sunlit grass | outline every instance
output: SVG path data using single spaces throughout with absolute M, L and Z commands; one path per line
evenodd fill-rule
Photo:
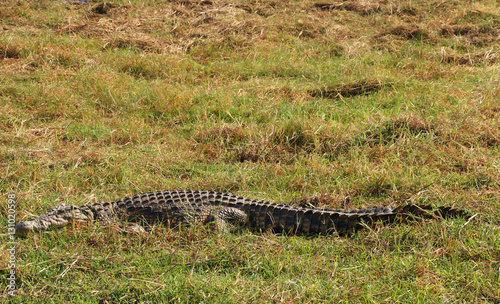
M 93 224 L 77 225 L 17 240 L 16 298 L 3 293 L 1 298 L 14 302 L 216 302 L 411 302 L 494 303 L 500 301 L 500 233 L 498 227 L 500 172 L 500 83 L 498 64 L 500 14 L 497 1 L 397 1 L 382 3 L 348 1 L 320 7 L 309 1 L 261 1 L 257 2 L 169 1 L 108 2 L 109 7 L 93 1 L 86 5 L 57 1 L 7 1 L 0 3 L 0 158 L 0 183 L 3 195 L 16 194 L 18 220 L 29 219 L 60 203 L 77 205 L 166 189 L 202 189 L 223 191 L 280 203 L 295 203 L 302 198 L 313 198 L 320 208 L 359 208 L 408 202 L 453 206 L 478 215 L 471 219 L 414 222 L 367 229 L 351 238 L 278 236 L 267 233 L 216 234 L 206 226 L 173 232 L 157 226 L 149 234 L 127 235 Z M 1 245 L 2 287 L 6 281 L 7 245 Z

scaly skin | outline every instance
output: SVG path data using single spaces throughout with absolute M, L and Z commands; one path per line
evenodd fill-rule
M 395 208 L 383 207 L 348 211 L 299 207 L 276 204 L 260 200 L 253 200 L 227 193 L 204 191 L 178 190 L 143 194 L 125 198 L 110 202 L 88 204 L 79 207 L 62 205 L 51 208 L 44 214 L 33 220 L 19 222 L 16 226 L 16 234 L 23 236 L 30 232 L 38 232 L 47 230 L 53 227 L 62 227 L 73 221 L 96 221 L 106 224 L 115 219 L 122 219 L 132 222 L 138 222 L 143 221 L 149 224 L 159 223 L 171 227 L 187 226 L 195 224 L 205 224 L 216 221 L 224 230 L 229 226 L 245 227 L 257 232 L 270 231 L 277 233 L 314 235 L 336 232 L 340 235 L 352 233 L 363 227 L 363 223 L 369 225 L 378 221 L 392 221 L 398 217 L 404 218 L 413 215 L 427 218 L 439 215 L 464 215 L 464 212 L 447 207 L 442 207 L 433 212 L 429 212 L 433 208 L 429 206 L 406 205 Z

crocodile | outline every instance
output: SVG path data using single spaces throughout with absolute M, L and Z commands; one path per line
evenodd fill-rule
M 25 236 L 31 232 L 40 232 L 48 230 L 53 227 L 62 227 L 74 221 L 93 221 L 106 225 L 117 219 L 122 219 L 131 223 L 145 223 L 149 225 L 160 223 L 168 227 L 177 228 L 190 225 L 215 223 L 217 228 L 223 231 L 234 229 L 247 228 L 252 231 L 261 232 L 270 231 L 279 234 L 325 235 L 335 233 L 342 236 L 350 234 L 362 228 L 377 222 L 392 222 L 398 218 L 404 219 L 410 217 L 428 218 L 445 217 L 452 215 L 465 216 L 467 212 L 449 207 L 442 207 L 434 208 L 429 205 L 406 204 L 394 208 L 390 207 L 377 207 L 365 209 L 358 209 L 349 211 L 303 207 L 273 203 L 261 200 L 250 199 L 228 193 L 209 191 L 175 190 L 148 193 L 127 197 L 111 202 L 104 202 L 92 203 L 80 206 L 69 206 L 62 204 L 48 209 L 46 213 L 32 220 L 19 222 L 15 227 L 17 236 Z

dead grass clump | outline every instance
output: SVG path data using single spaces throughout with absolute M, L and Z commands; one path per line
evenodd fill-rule
M 59 34 L 64 33 L 78 33 L 84 30 L 88 25 L 89 24 L 85 24 L 73 25 L 71 24 L 60 28 L 58 32 Z
M 416 16 L 420 13 L 418 9 L 408 4 L 409 5 L 405 5 L 395 8 L 397 9 L 387 9 L 387 11 L 391 14 L 393 14 L 405 16 Z
M 475 25 L 444 25 L 441 29 L 441 34 L 442 36 L 451 37 L 461 35 L 465 35 L 469 34 L 478 33 L 479 31 L 479 27 Z
M 388 200 L 394 200 L 399 191 L 395 189 L 394 185 L 391 183 L 390 178 L 387 173 L 376 174 L 364 176 L 351 185 L 347 193 L 340 197 L 341 198 L 340 205 L 342 209 L 352 209 L 356 207 L 351 206 L 351 200 L 360 201 L 367 201 L 366 198 L 382 198 L 383 196 L 384 201 Z M 406 188 L 408 185 L 398 185 L 398 188 Z
M 295 27 L 295 32 L 297 32 L 297 36 L 300 38 L 315 38 L 326 35 L 326 30 L 324 26 L 322 26 L 316 22 L 310 21 L 305 21 L 301 19 L 299 19 L 296 24 Z
M 443 137 L 444 140 L 450 141 L 458 143 L 463 146 L 470 148 L 476 147 L 480 146 L 490 148 L 494 148 L 500 146 L 500 130 L 498 127 L 492 126 L 482 122 L 476 121 L 462 124 L 459 129 L 449 132 L 445 135 Z
M 471 189 L 486 190 L 490 189 L 492 190 L 496 190 L 500 188 L 500 181 L 498 176 L 494 176 L 485 172 L 475 172 L 474 174 L 469 175 L 466 180 L 462 184 L 463 189 Z
M 245 137 L 246 141 L 240 140 L 226 146 L 232 149 L 230 160 L 234 162 L 254 162 L 277 163 L 293 163 L 297 157 L 297 154 L 303 151 L 311 152 L 318 148 L 321 152 L 323 143 L 318 138 L 319 144 L 314 141 L 319 137 L 315 135 L 299 122 L 293 121 L 289 121 L 278 127 L 274 127 L 264 135 L 253 137 Z
M 439 64 L 434 62 L 430 62 L 432 63 L 425 63 L 422 69 L 420 70 L 415 70 L 415 66 L 413 66 L 409 65 L 408 68 L 414 70 L 414 75 L 418 77 L 419 79 L 427 81 L 431 80 L 435 80 L 445 78 L 449 78 L 453 75 L 453 71 L 450 71 L 450 69 Z
M 244 49 L 252 45 L 250 41 L 245 37 L 241 35 L 235 36 L 234 37 L 228 36 L 218 36 L 208 38 L 202 36 L 196 37 L 192 37 L 191 42 L 187 47 L 186 51 L 190 56 L 201 64 L 205 64 L 210 60 L 212 60 L 217 57 L 227 57 L 244 53 Z
M 228 4 L 230 5 L 243 10 L 250 14 L 256 14 L 262 17 L 266 18 L 271 16 L 276 13 L 277 9 L 283 6 L 278 3 L 279 2 L 272 1 L 268 3 L 264 1 L 253 1 L 249 2 L 245 2 L 250 5 L 242 4 Z
M 293 163 L 297 156 L 295 153 L 287 151 L 278 147 L 259 147 L 261 148 L 242 149 L 235 155 L 234 160 L 241 163 L 248 162 L 257 163 L 255 162 L 270 163 L 275 163 L 289 164 Z
M 490 13 L 477 10 L 471 10 L 462 15 L 457 17 L 448 24 L 441 27 L 441 35 L 445 37 L 465 37 L 467 43 L 480 47 L 489 45 L 498 41 L 498 37 L 500 34 L 500 15 Z
M 221 123 L 207 130 L 201 132 L 195 136 L 195 140 L 199 143 L 209 144 L 223 148 L 232 148 L 236 144 L 244 140 L 246 137 L 242 126 L 238 125 L 234 125 L 225 123 Z
M 127 18 L 114 14 L 109 18 L 102 18 L 97 21 L 93 19 L 88 20 L 84 23 L 80 22 L 76 24 L 71 23 L 63 26 L 59 26 L 59 33 L 74 33 L 84 37 L 96 39 L 102 42 L 102 49 L 134 49 L 143 52 L 153 52 L 158 53 L 171 51 L 176 52 L 181 48 L 170 39 L 150 33 L 153 29 L 143 25 L 140 20 L 132 18 Z
M 293 101 L 294 100 L 300 96 L 301 98 L 303 93 L 305 95 L 303 91 L 287 86 L 283 86 L 281 87 L 273 87 L 263 90 L 265 96 L 273 96 L 281 98 L 285 100 Z
M 278 163 L 291 164 L 296 158 L 297 152 L 290 148 L 284 150 L 283 146 L 277 145 L 272 144 L 266 140 L 259 141 L 253 141 L 248 144 L 241 145 L 235 149 L 235 152 L 231 158 L 231 161 L 236 162 L 242 162 L 240 163 L 249 162 Z
M 291 120 L 284 125 L 276 129 L 272 136 L 272 141 L 276 144 L 284 146 L 292 151 L 299 149 L 311 149 L 314 145 L 314 139 L 312 134 L 299 122 Z
M 383 144 L 389 144 L 397 140 L 405 139 L 410 136 L 413 137 L 425 134 L 432 133 L 439 136 L 439 131 L 437 131 L 435 126 L 421 118 L 412 116 L 397 119 L 395 120 L 386 122 L 378 126 L 371 130 L 366 131 L 360 138 L 359 141 L 364 144 L 372 145 Z
M 61 162 L 62 166 L 66 169 L 73 167 L 75 168 L 79 166 L 84 165 L 90 167 L 96 167 L 102 165 L 105 161 L 102 157 L 102 156 L 97 153 L 93 152 L 83 152 L 82 154 L 77 156 L 77 155 L 70 157 L 65 161 Z M 51 167 L 54 167 L 57 163 L 51 163 L 47 166 Z
M 439 135 L 439 133 L 436 129 L 436 125 L 432 124 L 421 118 L 413 116 L 401 118 L 395 120 L 394 124 L 397 128 L 402 129 L 408 130 L 410 134 L 414 135 L 418 135 L 424 133 L 428 133 L 432 132 L 436 135 Z
M 10 42 L 1 41 L 0 44 L 0 59 L 8 58 L 17 59 L 21 57 L 21 47 L 18 46 L 14 44 L 8 43 Z
M 135 33 L 131 32 L 120 34 L 116 37 L 105 38 L 104 41 L 103 49 L 134 49 L 138 51 L 147 52 L 151 52 L 160 53 L 168 48 L 162 40 L 140 32 Z
M 106 14 L 112 9 L 116 7 L 117 7 L 117 5 L 110 3 L 100 3 L 92 8 L 91 11 L 97 14 L 102 14 L 100 15 Z
M 383 36 L 379 35 L 375 35 L 374 38 L 371 42 L 373 49 L 391 52 L 391 53 L 398 52 L 405 43 L 405 40 L 399 39 L 395 39 L 391 36 L 389 35 Z
M 498 56 L 490 51 L 485 51 L 487 52 L 461 54 L 462 55 L 454 53 L 455 54 L 446 54 L 442 55 L 441 62 L 448 63 L 460 65 L 475 65 L 481 63 L 492 64 L 498 60 Z
M 75 68 L 79 67 L 81 60 L 79 56 L 75 54 L 73 49 L 66 47 L 55 45 L 51 46 L 43 49 L 42 55 L 43 59 L 46 63 L 51 63 L 56 62 L 60 65 L 66 67 Z
M 468 45 L 472 45 L 480 47 L 484 46 L 488 46 L 497 41 L 500 34 L 500 22 L 497 28 L 492 28 L 488 26 L 483 27 L 476 25 L 465 24 L 463 25 L 446 25 L 441 28 L 441 35 L 445 37 L 456 37 L 463 38 L 462 44 Z
M 102 248 L 105 244 L 106 242 L 104 238 L 100 235 L 99 234 L 95 234 L 88 237 L 86 241 L 86 245 L 90 247 Z
M 241 150 L 237 152 L 235 156 L 235 160 L 242 163 L 245 162 L 250 162 L 254 163 L 260 160 L 261 158 L 261 156 L 257 154 L 252 151 L 246 150 Z
M 472 158 L 463 154 L 463 145 L 455 145 L 456 141 L 451 140 L 447 138 L 441 143 L 439 151 L 434 154 L 437 155 L 442 154 L 439 158 L 439 160 L 435 159 L 434 161 L 436 162 L 435 166 L 444 172 L 449 171 L 462 173 L 482 171 L 487 167 L 491 167 L 490 162 L 487 158 Z
M 482 142 L 485 146 L 493 148 L 494 147 L 498 147 L 500 144 L 500 130 L 491 128 L 488 128 L 488 130 L 485 130 L 483 134 L 479 137 L 479 141 Z
M 165 73 L 161 70 L 156 68 L 150 67 L 143 64 L 129 63 L 125 63 L 120 69 L 121 72 L 124 72 L 138 79 L 145 79 L 149 80 L 161 78 L 166 78 L 166 77 Z
M 497 28 L 500 24 L 500 16 L 494 13 L 481 11 L 482 10 L 472 9 L 474 10 L 469 10 L 464 14 L 454 19 L 454 24 L 475 24 L 479 26 L 483 33 L 491 29 L 499 29 Z
M 254 45 L 265 36 L 266 31 L 262 26 L 262 22 L 261 18 L 249 17 L 246 11 L 236 6 L 223 4 L 217 5 L 213 4 L 213 8 L 208 9 L 204 6 L 182 7 L 176 7 L 174 11 L 174 29 L 168 29 L 173 38 L 170 42 L 172 46 L 176 46 L 179 51 L 187 52 L 198 61 L 204 63 L 209 59 L 241 55 L 243 50 Z
M 193 1 L 187 0 L 168 0 L 167 2 L 174 4 L 191 8 L 195 7 L 204 6 L 210 6 L 214 4 L 214 2 L 210 0 Z
M 277 129 L 273 128 L 263 134 L 251 136 L 246 142 L 235 147 L 234 152 L 231 157 L 231 161 L 236 162 L 253 162 L 292 164 L 297 158 L 297 154 L 304 150 L 310 152 L 314 145 L 312 135 L 300 124 L 287 123 L 286 125 Z
M 344 2 L 323 2 L 315 3 L 313 6 L 322 10 L 341 10 L 352 11 L 364 16 L 381 11 L 381 6 L 377 3 L 363 2 L 348 1 Z
M 343 83 L 335 85 L 329 86 L 323 89 L 311 90 L 307 92 L 313 97 L 320 97 L 334 99 L 340 99 L 346 97 L 351 97 L 361 95 L 369 95 L 375 93 L 379 91 L 384 87 L 389 85 L 389 83 L 383 83 L 379 80 L 362 80 L 351 83 Z
M 377 197 L 384 196 L 390 193 L 394 187 L 388 180 L 387 175 L 382 175 L 378 176 L 371 176 L 367 178 L 366 182 L 364 182 L 358 186 L 359 188 L 358 193 L 363 196 L 368 197 Z M 357 189 L 353 190 L 354 191 Z
M 398 51 L 405 42 L 409 40 L 424 41 L 431 40 L 431 35 L 425 30 L 418 25 L 410 24 L 404 24 L 392 27 L 391 29 L 383 31 L 373 36 L 373 43 L 376 49 L 391 51 L 391 52 Z
M 482 118 L 485 119 L 496 119 L 500 118 L 500 106 L 491 106 L 489 107 L 484 107 L 484 108 L 480 110 Z
M 305 196 L 291 202 L 291 204 L 297 206 L 307 208 L 333 208 L 340 207 L 344 209 L 348 208 L 350 201 L 349 197 L 345 197 L 323 194 L 316 196 Z
M 388 33 L 402 38 L 406 40 L 429 40 L 430 38 L 429 34 L 423 29 L 416 25 L 410 25 L 406 24 L 404 25 L 400 25 L 392 28 Z

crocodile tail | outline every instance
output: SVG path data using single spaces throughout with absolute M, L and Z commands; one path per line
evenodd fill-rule
M 430 205 L 424 205 L 409 204 L 399 206 L 393 209 L 389 207 L 382 207 L 367 209 L 355 210 L 345 213 L 335 213 L 331 215 L 331 222 L 335 224 L 335 229 L 339 235 L 349 235 L 363 228 L 367 225 L 371 225 L 377 222 L 388 223 L 392 223 L 396 221 L 406 221 L 418 219 L 428 219 L 445 218 L 460 217 L 469 218 L 470 214 L 463 210 L 450 207 L 439 207 L 435 208 Z
M 424 205 L 408 204 L 397 207 L 393 210 L 393 214 L 397 217 L 401 217 L 406 218 L 413 217 L 417 216 L 423 218 L 447 218 L 458 217 L 469 218 L 470 214 L 466 211 L 462 209 L 458 209 L 451 207 L 439 207 L 435 208 L 430 205 Z
M 469 219 L 473 216 L 470 213 L 465 210 L 461 209 L 457 209 L 452 207 L 441 206 L 443 207 L 439 207 L 435 210 L 435 214 L 441 217 L 446 218 L 450 218 L 457 217 Z

